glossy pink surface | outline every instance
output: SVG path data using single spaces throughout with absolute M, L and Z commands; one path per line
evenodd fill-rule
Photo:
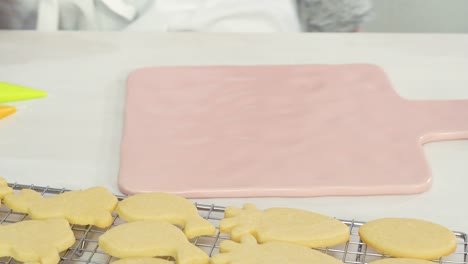
M 188 197 L 306 196 L 392 194 L 417 193 L 429 189 L 431 181 L 431 173 L 421 146 L 424 142 L 468 138 L 468 100 L 448 101 L 408 101 L 397 95 L 383 71 L 375 65 L 354 65 L 229 66 L 181 67 L 161 67 L 141 69 L 134 72 L 128 78 L 127 99 L 124 134 L 122 145 L 119 184 L 121 191 L 128 194 L 152 191 L 161 191 L 175 193 Z

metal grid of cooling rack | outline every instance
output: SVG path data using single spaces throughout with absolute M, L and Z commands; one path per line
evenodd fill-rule
M 61 254 L 61 263 L 72 263 L 81 264 L 85 263 L 94 264 L 106 264 L 118 259 L 116 259 L 108 255 L 101 250 L 98 245 L 98 240 L 99 236 L 111 228 L 124 222 L 116 215 L 114 215 L 114 221 L 112 226 L 108 228 L 98 228 L 94 226 L 87 226 L 71 225 L 76 238 L 76 243 L 69 249 Z M 370 248 L 360 240 L 357 229 L 365 223 L 352 220 L 340 220 L 350 227 L 350 240 L 345 244 L 330 248 L 318 249 L 323 252 L 343 261 L 344 263 L 359 264 L 366 264 L 378 259 L 388 257 L 382 255 Z M 434 261 L 435 263 L 454 264 L 468 264 L 468 239 L 467 234 L 460 232 L 454 232 L 457 238 L 458 247 L 455 253 L 447 257 Z M 205 251 L 210 256 L 217 253 L 221 241 L 229 239 L 229 235 L 221 234 L 217 231 L 216 235 L 212 236 L 205 236 L 194 239 L 191 242 Z M 225 207 L 215 205 L 195 204 L 200 214 L 218 228 L 219 222 L 223 217 Z M 68 191 L 65 189 L 18 184 L 9 184 L 16 191 L 27 188 L 34 190 L 40 193 L 45 197 L 50 197 Z M 3 205 L 0 209 L 0 224 L 5 224 L 14 223 L 29 219 L 27 215 L 13 211 Z M 0 263 L 20 263 L 8 257 L 0 258 Z M 125 196 L 118 196 L 119 200 L 125 199 Z

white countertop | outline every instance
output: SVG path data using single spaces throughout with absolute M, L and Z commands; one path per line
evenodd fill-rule
M 0 174 L 10 182 L 77 189 L 101 185 L 118 194 L 117 180 L 126 77 L 129 72 L 139 67 L 163 65 L 215 65 L 335 63 L 376 63 L 385 69 L 400 96 L 410 99 L 468 99 L 468 35 L 358 34 L 203 34 L 189 33 L 167 34 L 130 33 L 45 33 L 0 31 L 0 80 L 46 90 L 49 95 L 47 99 L 9 103 L 18 107 L 18 113 L 0 121 Z M 197 201 L 222 205 L 240 205 L 246 202 L 256 203 L 260 208 L 283 206 L 307 209 L 346 219 L 367 220 L 389 216 L 416 217 L 437 222 L 455 230 L 468 232 L 468 140 L 427 144 L 424 149 L 433 172 L 433 187 L 428 192 L 416 195 L 393 196 L 352 197 L 207 199 Z

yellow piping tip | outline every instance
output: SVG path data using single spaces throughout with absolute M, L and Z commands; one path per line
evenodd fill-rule
M 2 82 L 0 82 L 0 103 L 5 102 L 9 102 L 23 100 L 27 100 L 45 97 L 48 96 L 46 92 L 26 87 L 18 85 Z
M 6 117 L 15 113 L 16 112 L 16 108 L 11 106 L 0 106 L 0 119 L 2 119 Z

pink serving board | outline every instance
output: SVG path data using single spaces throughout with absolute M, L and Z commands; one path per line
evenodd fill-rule
M 468 138 L 468 100 L 438 101 L 410 101 L 397 96 L 384 72 L 375 65 L 356 64 L 350 65 L 231 66 L 156 67 L 136 70 L 128 77 L 125 123 L 121 154 L 119 184 L 121 191 L 127 194 L 154 191 L 170 192 L 189 197 L 309 196 L 334 195 L 406 194 L 423 192 L 431 186 L 431 173 L 422 150 L 422 144 L 432 141 Z

